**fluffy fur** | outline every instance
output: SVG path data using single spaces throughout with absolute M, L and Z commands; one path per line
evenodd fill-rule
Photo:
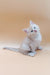
M 42 40 L 42 36 L 41 35 L 39 26 L 35 24 L 31 21 L 30 22 L 30 26 L 27 28 L 23 29 L 23 30 L 27 35 L 23 41 L 19 49 L 17 49 L 5 47 L 5 49 L 9 49 L 14 51 L 18 51 L 26 55 L 33 56 L 36 54 L 36 50 L 38 49 L 42 49 L 42 46 L 41 48 L 40 44 Z

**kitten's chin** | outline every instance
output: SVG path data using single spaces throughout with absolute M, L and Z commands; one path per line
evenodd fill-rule
M 27 35 L 27 36 L 31 37 L 32 36 L 36 36 L 39 32 L 38 31 L 30 34 L 29 32 Z
M 34 34 L 30 34 L 26 35 L 29 37 L 37 35 L 35 33 Z

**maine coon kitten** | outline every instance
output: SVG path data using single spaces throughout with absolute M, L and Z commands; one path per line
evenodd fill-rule
M 42 46 L 41 48 L 40 44 L 42 40 L 42 37 L 40 31 L 39 26 L 35 24 L 31 21 L 30 22 L 30 26 L 27 28 L 23 29 L 23 30 L 27 35 L 23 41 L 20 47 L 21 48 L 17 48 L 19 49 L 5 47 L 4 49 L 8 49 L 13 51 L 17 51 L 22 53 L 26 55 L 33 56 L 36 54 L 36 50 L 38 49 L 42 49 Z

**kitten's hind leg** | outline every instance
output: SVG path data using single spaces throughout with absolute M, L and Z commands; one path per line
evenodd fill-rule
M 41 50 L 42 50 L 42 47 L 40 46 L 36 49 Z

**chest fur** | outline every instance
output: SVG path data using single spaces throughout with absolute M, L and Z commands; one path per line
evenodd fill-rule
M 42 39 L 41 35 L 38 35 L 38 36 L 32 39 L 31 38 L 29 44 L 35 46 L 33 47 L 38 46 L 39 46 Z

